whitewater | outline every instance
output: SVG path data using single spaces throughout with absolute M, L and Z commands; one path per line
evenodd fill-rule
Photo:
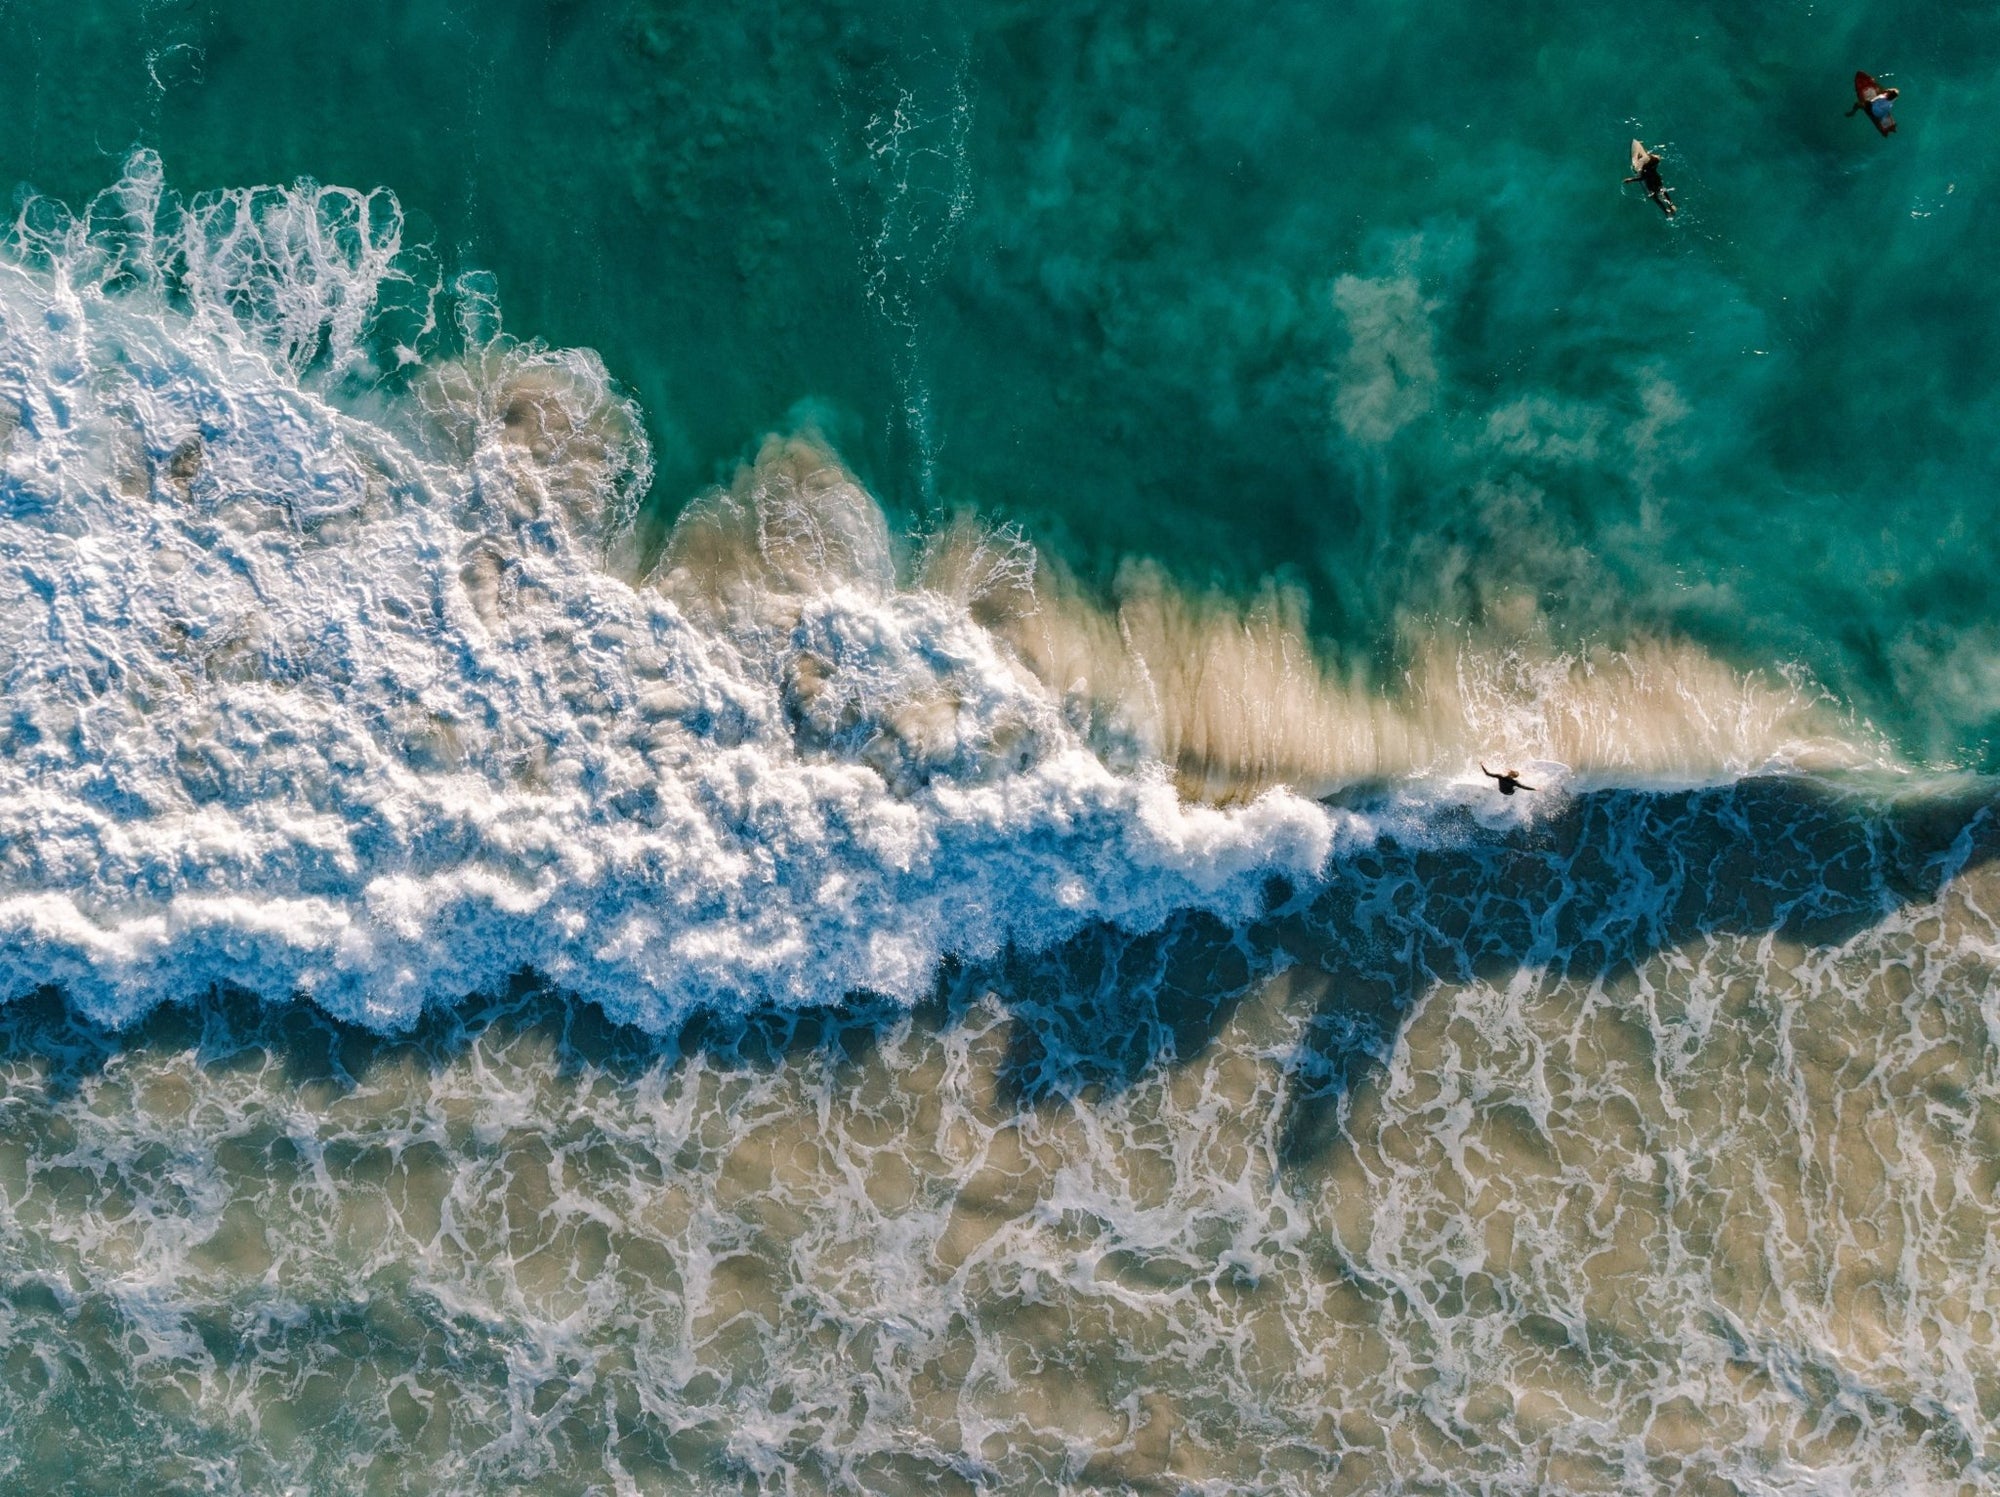
M 301 183 L 178 197 L 148 152 L 82 211 L 28 197 L 0 255 L 0 1472 L 26 1489 L 656 1492 L 1990 1491 L 1999 1471 L 2000 828 L 1989 779 L 1917 768 L 1800 668 L 1742 668 L 1666 631 L 1581 643 L 1518 597 L 1476 622 L 1413 618 L 1380 675 L 1331 664 L 1283 580 L 1232 599 L 1135 561 L 1098 587 L 1013 528 L 944 510 L 893 522 L 807 408 L 649 534 L 645 416 L 594 355 L 508 334 L 490 280 L 436 275 L 390 193 Z M 1391 273 L 1337 285 L 1354 336 L 1334 416 L 1360 427 L 1393 413 L 1412 354 L 1408 285 Z M 1496 796 L 1480 760 L 1522 768 L 1535 792 Z
M 116 192 L 0 269 L 0 389 L 6 393 L 3 654 L 10 715 L 4 760 L 4 984 L 16 992 L 57 983 L 87 1012 L 116 1023 L 161 1000 L 223 983 L 315 1000 L 357 1023 L 405 1026 L 421 1007 L 531 968 L 631 1022 L 662 1029 L 699 1006 L 828 1001 L 854 989 L 915 998 L 946 951 L 976 957 L 1103 919 L 1145 926 L 1179 907 L 1253 908 L 1263 875 L 1314 873 L 1341 830 L 1337 817 L 1284 793 L 1231 813 L 1180 805 L 1163 775 L 1115 777 L 1089 752 L 1042 689 L 949 597 L 897 586 L 883 516 L 850 482 L 781 513 L 790 492 L 752 497 L 805 570 L 737 632 L 706 627 L 666 593 L 612 576 L 605 558 L 650 466 L 640 422 L 592 355 L 489 341 L 419 380 L 403 411 L 369 420 L 317 392 L 349 372 L 401 226 L 392 200 L 309 186 L 162 210 L 158 163 L 142 157 Z
M 1870 763 L 1811 689 L 1743 677 L 1689 647 L 1640 642 L 1594 661 L 1515 647 L 1428 646 L 1400 702 L 1317 668 L 1296 602 L 1275 594 L 1247 609 L 1188 596 L 1141 570 L 1105 605 L 1064 586 L 1021 536 L 960 520 L 905 538 L 810 431 L 772 437 L 730 484 L 692 502 L 657 557 L 635 556 L 632 516 L 651 474 L 642 420 L 592 354 L 510 339 L 478 282 L 455 288 L 456 349 L 437 354 L 434 286 L 418 342 L 379 352 L 381 289 L 410 283 L 394 198 L 308 183 L 176 199 L 146 153 L 80 216 L 31 199 L 0 269 L 0 390 L 5 396 L 0 648 L 10 714 L 0 766 L 0 973 L 13 993 L 53 985 L 107 1023 L 218 984 L 313 999 L 341 1018 L 387 1028 L 525 969 L 656 1033 L 702 1009 L 924 995 L 941 961 L 1047 945 L 1094 921 L 1145 931 L 1178 910 L 1254 914 L 1268 878 L 1313 879 L 1336 847 L 1371 841 L 1379 822 L 1308 797 L 1368 779 L 1460 780 L 1447 802 L 1473 798 L 1477 753 L 1525 750 L 1547 774 L 1699 779 L 1780 765 Z M 1423 816 L 1406 804 L 1388 817 L 1416 836 Z

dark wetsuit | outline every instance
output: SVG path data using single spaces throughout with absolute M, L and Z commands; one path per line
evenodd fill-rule
M 1658 158 L 1648 158 L 1640 168 L 1637 179 L 1645 188 L 1648 195 L 1668 216 L 1672 216 L 1676 211 L 1660 172 Z

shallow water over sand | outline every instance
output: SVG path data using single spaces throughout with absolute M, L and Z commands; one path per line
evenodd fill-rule
M 676 0 L 291 0 L 283 6 L 0 0 L 0 182 L 32 181 L 0 249 L 0 1486 L 113 1492 L 1938 1493 L 2000 1489 L 2000 1330 L 1994 1322 L 2000 954 L 2000 614 L 1988 134 L 2000 13 L 1952 3 L 1667 8 L 1636 51 L 1629 17 L 1597 6 L 1418 0 L 1370 8 L 867 3 L 695 9 Z M 1661 146 L 1683 211 L 1671 225 L 1619 179 L 1633 134 Z M 1904 89 L 1894 140 L 1841 113 L 1857 65 Z M 1539 788 L 1503 800 L 1482 760 Z
M 1629 1491 L 1954 1490 L 1991 1479 L 2000 1392 L 1994 1336 L 2000 836 L 1983 786 L 1888 805 L 1792 781 L 1749 781 L 1724 791 L 1586 796 L 1541 822 L 1415 853 L 1386 842 L 1242 927 L 1190 916 L 1147 938 L 1094 930 L 1048 953 L 948 974 L 930 1004 L 700 1022 L 661 1042 L 534 990 L 434 1016 L 404 1041 L 336 1027 L 312 1010 L 217 996 L 115 1037 L 82 1027 L 50 998 L 7 1011 L 0 1183 L 7 1310 L 0 1322 L 0 1460 L 21 1486 L 123 1491 L 139 1478 L 198 1488 L 643 1490 Z

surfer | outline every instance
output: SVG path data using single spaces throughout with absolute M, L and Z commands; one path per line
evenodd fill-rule
M 1882 88 L 1867 74 L 1859 72 L 1856 76 L 1856 103 L 1849 108 L 1848 116 L 1865 109 L 1878 130 L 1885 137 L 1896 130 L 1896 122 L 1893 116 L 1893 105 L 1900 92 L 1895 88 Z
M 1502 796 L 1513 796 L 1518 789 L 1534 793 L 1537 788 L 1524 784 L 1516 770 L 1510 768 L 1503 772 L 1497 773 L 1487 768 L 1482 761 L 1480 765 L 1483 774 L 1497 782 L 1497 788 Z
M 1645 187 L 1648 197 L 1656 203 L 1668 218 L 1672 218 L 1678 211 L 1670 196 L 1670 190 L 1665 187 L 1659 168 L 1662 157 L 1657 151 L 1649 150 L 1636 139 L 1633 143 L 1632 164 L 1635 175 L 1623 179 L 1626 184 L 1640 181 Z

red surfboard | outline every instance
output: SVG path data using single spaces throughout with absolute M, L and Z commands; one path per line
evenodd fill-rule
M 1886 137 L 1897 129 L 1893 115 L 1886 119 L 1878 118 L 1868 107 L 1870 95 L 1881 91 L 1875 79 L 1865 72 L 1856 71 L 1854 82 L 1858 106 L 1866 113 L 1881 135 Z

